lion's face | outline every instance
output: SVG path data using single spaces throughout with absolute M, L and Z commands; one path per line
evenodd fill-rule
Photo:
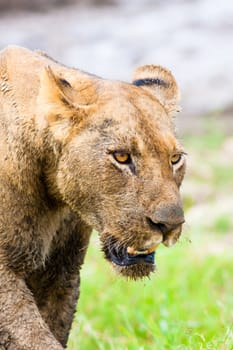
M 172 119 L 169 115 L 169 110 L 156 95 L 151 93 L 145 83 L 146 88 L 118 82 L 101 81 L 98 98 L 84 114 L 80 120 L 78 115 L 72 117 L 72 127 L 64 127 L 63 132 L 67 131 L 67 136 L 58 165 L 57 174 L 57 185 L 64 201 L 72 207 L 90 225 L 99 231 L 103 249 L 105 256 L 121 274 L 135 279 L 149 275 L 155 269 L 154 254 L 157 247 L 161 242 L 168 246 L 174 244 L 180 236 L 182 225 L 184 218 L 179 190 L 183 178 L 185 165 L 184 152 L 174 134 Z M 155 81 L 165 85 L 170 83 L 156 77 Z M 142 78 L 135 81 L 144 82 Z M 160 90 L 167 87 L 160 86 Z

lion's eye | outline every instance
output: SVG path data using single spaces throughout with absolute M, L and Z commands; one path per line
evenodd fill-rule
M 113 156 L 115 160 L 119 163 L 123 164 L 127 164 L 131 163 L 131 157 L 129 153 L 117 151 L 113 153 Z
M 174 165 L 180 162 L 181 158 L 182 158 L 182 154 L 174 154 L 173 156 L 172 154 L 171 160 L 170 160 L 172 165 Z

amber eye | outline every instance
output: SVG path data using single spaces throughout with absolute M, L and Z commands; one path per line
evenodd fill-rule
M 171 160 L 171 164 L 174 165 L 178 163 L 179 163 L 180 159 L 181 161 L 182 155 L 183 154 L 174 154 L 173 156 L 172 154 Z
M 129 153 L 118 151 L 117 151 L 113 153 L 114 158 L 118 163 L 125 164 L 129 164 L 131 161 L 131 157 Z

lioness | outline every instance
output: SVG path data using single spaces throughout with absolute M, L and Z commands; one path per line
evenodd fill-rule
M 0 214 L 0 348 L 11 350 L 60 350 L 65 348 L 79 292 L 79 271 L 83 262 L 91 231 L 94 227 L 99 232 L 104 254 L 118 272 L 125 276 L 135 279 L 147 276 L 154 270 L 154 251 L 161 242 L 168 246 L 176 242 L 180 234 L 184 218 L 179 191 L 185 168 L 184 150 L 174 135 L 173 116 L 177 109 L 179 94 L 176 82 L 170 72 L 159 66 L 148 65 L 137 68 L 131 84 L 117 81 L 109 81 L 62 65 L 40 52 L 34 52 L 18 47 L 10 47 L 0 52 Z

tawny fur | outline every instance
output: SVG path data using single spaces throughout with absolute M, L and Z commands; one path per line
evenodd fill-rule
M 162 241 L 166 244 L 174 243 L 180 235 L 183 217 L 179 188 L 183 178 L 185 165 L 182 148 L 175 136 L 172 117 L 177 109 L 178 89 L 173 76 L 164 68 L 156 66 L 142 66 L 134 73 L 133 84 L 106 80 L 62 65 L 43 54 L 16 47 L 10 47 L 0 52 L 0 214 L 0 348 L 11 350 L 60 350 L 66 347 L 68 337 L 79 292 L 79 273 L 85 254 L 92 228 L 98 229 L 104 250 L 108 241 L 118 247 L 129 246 L 136 250 L 152 246 Z M 148 275 L 155 268 L 144 263 L 123 268 L 115 266 L 122 275 L 137 279 Z M 116 149 L 131 154 L 132 165 L 119 164 L 113 156 Z M 171 158 L 178 153 L 182 157 L 177 164 L 171 165 Z M 140 87 L 134 82 L 140 79 Z

